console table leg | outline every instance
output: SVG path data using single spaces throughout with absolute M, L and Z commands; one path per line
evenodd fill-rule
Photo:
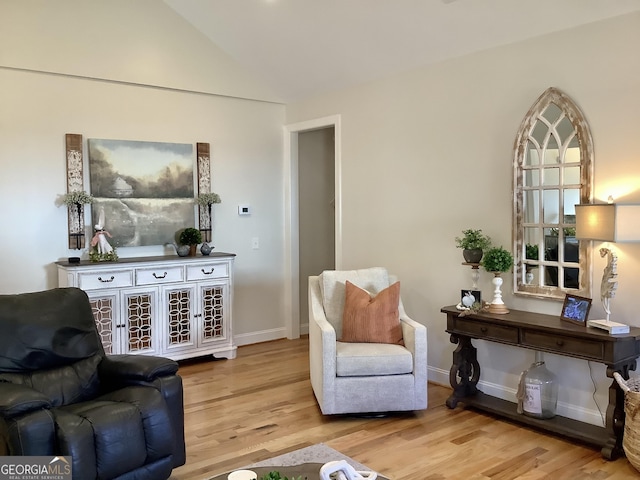
M 452 334 L 450 338 L 451 343 L 459 344 L 453 353 L 453 364 L 450 370 L 450 383 L 453 389 L 453 393 L 446 401 L 446 405 L 451 409 L 455 408 L 458 402 L 465 397 L 477 394 L 477 385 L 480 375 L 480 367 L 477 358 L 477 352 L 471 341 L 470 337 Z

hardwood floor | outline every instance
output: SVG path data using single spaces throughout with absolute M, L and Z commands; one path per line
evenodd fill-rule
M 173 471 L 172 480 L 204 480 L 215 474 L 318 443 L 323 443 L 349 456 L 394 480 L 421 480 L 598 479 L 625 479 L 640 478 L 640 474 L 623 458 L 613 461 L 604 460 L 597 449 L 531 430 L 485 414 L 459 408 L 451 411 L 443 404 L 451 389 L 429 383 L 429 408 L 425 411 L 379 418 L 328 417 L 321 415 L 310 386 L 308 360 L 308 339 L 304 337 L 298 340 L 284 340 L 239 347 L 237 359 L 196 361 L 181 364 L 185 390 L 185 427 L 187 451 L 187 464 Z

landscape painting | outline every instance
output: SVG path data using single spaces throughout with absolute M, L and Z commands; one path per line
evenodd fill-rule
M 88 139 L 88 150 L 91 194 L 96 198 L 92 206 L 93 224 L 97 222 L 100 211 L 104 208 L 104 229 L 111 235 L 110 244 L 117 247 L 160 245 L 175 241 L 176 232 L 184 227 L 195 227 L 194 185 L 194 165 L 193 144 L 187 144 L 118 140 Z

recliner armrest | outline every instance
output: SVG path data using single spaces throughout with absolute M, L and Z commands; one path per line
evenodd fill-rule
M 160 377 L 177 374 L 178 368 L 178 363 L 165 357 L 138 355 L 131 355 L 123 354 L 121 355 L 107 355 L 98 366 L 98 370 L 101 381 L 111 384 L 129 385 L 136 384 L 147 384 L 155 380 Z
M 8 382 L 0 382 L 0 415 L 6 418 L 10 418 L 27 413 L 45 408 L 47 409 L 52 407 L 50 400 L 42 393 L 27 386 Z

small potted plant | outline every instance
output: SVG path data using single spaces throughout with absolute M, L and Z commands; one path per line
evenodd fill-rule
M 482 264 L 485 270 L 494 274 L 492 282 L 495 288 L 493 300 L 489 306 L 488 311 L 495 314 L 507 314 L 509 311 L 502 300 L 501 286 L 503 282 L 501 277 L 501 273 L 505 272 L 513 267 L 513 255 L 501 246 L 499 247 L 492 247 L 485 252 L 482 260 Z
M 190 249 L 189 252 L 189 256 L 196 256 L 196 245 L 202 241 L 202 236 L 200 231 L 193 227 L 188 227 L 181 232 L 179 236 L 179 241 L 181 245 L 189 245 Z
M 463 256 L 466 263 L 478 264 L 482 260 L 483 252 L 491 246 L 491 241 L 490 237 L 483 234 L 481 229 L 468 229 L 462 231 L 463 236 L 455 238 L 457 248 L 463 249 Z
M 492 247 L 483 254 L 482 264 L 486 271 L 493 273 L 500 273 L 508 271 L 513 265 L 513 257 L 511 253 L 502 247 Z

